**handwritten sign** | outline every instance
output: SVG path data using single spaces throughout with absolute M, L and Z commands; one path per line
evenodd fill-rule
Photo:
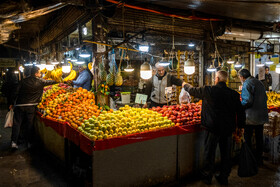
M 139 93 L 136 94 L 135 103 L 140 104 L 146 104 L 148 96 L 143 94 L 137 94 Z

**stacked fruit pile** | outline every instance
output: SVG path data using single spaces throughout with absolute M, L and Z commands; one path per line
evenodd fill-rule
M 45 116 L 54 120 L 62 122 L 68 122 L 75 128 L 81 125 L 83 120 L 88 119 L 92 116 L 99 116 L 100 112 L 99 108 L 95 104 L 95 98 L 94 93 L 90 92 L 85 89 L 80 88 L 76 89 L 71 87 L 68 87 L 64 84 L 57 85 L 52 85 L 51 89 L 47 89 L 43 95 L 41 103 L 37 107 L 42 110 Z
M 162 114 L 163 117 L 167 117 L 168 119 L 173 120 L 171 121 L 177 124 L 175 125 L 191 125 L 200 124 L 201 122 L 201 105 L 195 104 L 196 103 L 192 103 L 190 104 L 175 105 L 159 107 L 154 107 L 150 110 L 156 111 Z
M 77 129 L 82 133 L 88 137 L 93 140 L 98 140 L 129 135 L 132 134 L 151 131 L 156 130 L 168 128 L 176 125 L 166 117 L 162 117 L 159 113 L 146 109 L 136 108 L 132 108 L 126 105 L 125 107 L 120 108 L 120 110 L 111 113 L 103 112 L 97 117 L 93 116 L 87 120 L 84 120 L 84 123 Z
M 267 95 L 268 98 L 267 103 L 268 108 L 271 108 L 280 107 L 280 94 L 275 92 L 268 92 Z

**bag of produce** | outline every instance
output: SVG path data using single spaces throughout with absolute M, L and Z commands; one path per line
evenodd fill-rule
M 11 127 L 12 127 L 13 123 L 13 119 L 14 113 L 12 108 L 7 114 L 6 116 L 4 128 Z
M 190 103 L 191 99 L 190 94 L 186 91 L 184 90 L 186 89 L 182 88 L 179 96 L 179 102 L 180 104 L 184 103 L 182 104 Z
M 238 176 L 241 177 L 250 177 L 256 175 L 258 172 L 258 167 L 257 162 L 254 155 L 245 141 L 243 141 L 241 149 L 239 164 L 238 171 Z

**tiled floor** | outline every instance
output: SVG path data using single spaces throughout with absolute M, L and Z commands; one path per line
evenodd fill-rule
M 3 136 L 0 139 L 0 186 L 38 186 L 42 187 L 49 186 L 82 186 L 72 182 L 74 181 L 73 176 L 68 175 L 65 169 L 60 162 L 47 153 L 40 147 L 35 149 L 27 150 L 25 146 L 20 146 L 19 150 L 11 152 L 10 145 L 11 128 L 3 129 L 5 116 L 7 111 L 5 106 L 1 105 L 0 110 L 0 134 Z M 277 187 L 280 186 L 280 171 L 279 166 L 266 161 L 264 167 L 259 169 L 259 173 L 256 176 L 248 178 L 241 178 L 237 176 L 237 166 L 234 166 L 229 180 L 229 186 L 259 187 L 273 186 Z M 197 187 L 202 186 L 207 186 L 200 181 L 193 179 L 177 183 L 173 183 L 160 186 L 193 186 Z M 212 186 L 220 186 L 214 178 Z

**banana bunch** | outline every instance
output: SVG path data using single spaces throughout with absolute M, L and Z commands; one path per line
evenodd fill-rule
M 268 92 L 267 95 L 268 99 L 267 100 L 267 106 L 270 107 L 279 107 L 280 105 L 280 94 L 279 94 L 275 92 Z
M 91 70 L 92 70 L 93 66 L 92 67 L 93 63 L 91 62 L 89 63 L 88 64 L 88 69 Z
M 67 81 L 74 80 L 76 78 L 77 74 L 75 70 L 71 70 L 70 74 L 65 78 L 64 77 L 63 81 Z
M 62 68 L 60 67 L 58 68 L 57 68 L 51 71 L 51 79 L 56 81 L 57 82 L 62 82 Z
M 53 71 L 49 71 L 47 70 L 44 77 L 42 78 L 44 79 L 48 80 L 46 79 L 51 79 L 51 72 Z

